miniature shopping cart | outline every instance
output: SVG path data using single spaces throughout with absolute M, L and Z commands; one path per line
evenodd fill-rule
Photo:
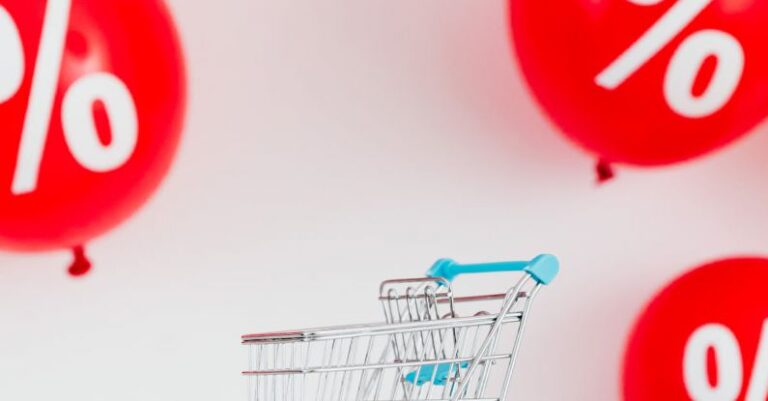
M 534 299 L 542 286 L 550 283 L 558 273 L 559 265 L 555 256 L 541 255 L 528 262 L 507 262 L 462 265 L 449 260 L 440 260 L 429 270 L 425 278 L 390 280 L 381 283 L 379 298 L 386 318 L 386 323 L 341 326 L 293 331 L 244 335 L 241 341 L 249 347 L 250 367 L 244 374 L 249 377 L 249 396 L 251 401 L 342 401 L 461 400 L 503 401 L 506 397 L 528 314 Z M 506 293 L 455 297 L 451 283 L 455 277 L 463 273 L 522 272 L 521 276 Z M 481 303 L 493 305 L 490 312 L 476 307 Z

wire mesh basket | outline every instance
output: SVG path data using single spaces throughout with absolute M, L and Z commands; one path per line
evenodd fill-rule
M 251 401 L 383 401 L 406 400 L 505 400 L 525 325 L 532 302 L 542 286 L 552 282 L 559 269 L 558 260 L 550 255 L 541 255 L 528 262 L 506 262 L 462 265 L 449 260 L 440 260 L 430 269 L 426 278 L 391 280 L 381 283 L 379 298 L 385 314 L 385 323 L 340 326 L 324 328 L 244 335 L 241 340 L 249 349 L 249 369 L 242 373 L 249 377 L 249 395 Z M 458 274 L 521 271 L 522 275 L 506 293 L 454 297 L 451 283 Z M 461 317 L 456 311 L 458 305 L 480 302 L 494 302 L 497 309 L 491 311 L 479 310 Z

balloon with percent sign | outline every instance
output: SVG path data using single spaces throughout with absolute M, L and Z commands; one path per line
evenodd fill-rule
M 748 132 L 768 114 L 768 53 L 764 50 L 768 39 L 768 2 L 732 0 L 509 0 L 511 34 L 521 68 L 534 95 L 554 122 L 576 143 L 606 162 L 651 166 L 665 165 L 690 159 L 725 145 Z
M 624 401 L 765 401 L 768 396 L 768 298 L 765 293 L 768 280 L 768 259 L 756 258 L 740 258 L 717 261 L 694 270 L 676 280 L 664 289 L 653 299 L 637 322 L 628 344 L 624 365 Z
M 83 259 L 82 244 L 110 229 L 128 217 L 141 206 L 158 186 L 171 165 L 180 137 L 186 98 L 185 70 L 175 27 L 163 0 L 0 0 L 0 118 L 3 122 L 3 132 L 0 136 L 0 246 L 13 250 L 34 251 L 73 247 L 78 258 Z M 71 273 L 83 273 L 89 265 L 81 263 Z

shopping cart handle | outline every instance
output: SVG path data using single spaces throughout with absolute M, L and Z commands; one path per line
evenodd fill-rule
M 559 261 L 555 256 L 547 254 L 542 254 L 529 261 L 491 262 L 493 263 L 469 264 L 460 264 L 450 259 L 439 259 L 428 271 L 426 276 L 433 277 L 440 277 L 452 282 L 456 276 L 463 274 L 471 274 L 482 273 L 524 271 L 531 275 L 531 277 L 539 283 L 546 285 L 553 281 L 559 271 Z

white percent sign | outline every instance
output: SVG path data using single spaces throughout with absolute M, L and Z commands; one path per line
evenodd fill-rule
M 706 324 L 695 331 L 690 337 L 685 347 L 683 362 L 683 376 L 686 389 L 691 399 L 695 401 L 736 401 L 742 391 L 743 381 L 742 354 L 736 337 L 728 327 L 720 324 Z M 744 401 L 765 401 L 768 396 L 768 319 L 763 324 L 762 330 L 746 395 Z M 711 384 L 708 376 L 707 355 L 709 349 L 714 350 L 715 354 L 717 384 Z
M 683 41 L 675 52 L 669 64 L 664 78 L 663 91 L 667 103 L 673 111 L 687 118 L 700 118 L 708 116 L 720 110 L 732 97 L 741 79 L 744 68 L 744 53 L 740 42 L 730 34 L 719 30 L 705 29 L 690 35 Z M 714 0 L 678 0 L 662 17 L 605 69 L 596 76 L 595 83 L 608 90 L 616 89 L 641 68 L 698 16 Z M 699 96 L 694 96 L 692 90 L 697 76 L 703 64 L 712 55 L 718 60 L 716 69 L 705 91 Z M 664 0 L 628 0 L 634 4 L 641 6 L 653 6 Z
M 113 74 L 98 72 L 81 77 L 70 86 L 63 97 L 61 120 L 66 143 L 77 162 L 82 166 L 94 172 L 105 172 L 114 170 L 129 160 L 135 149 L 138 137 L 138 119 L 134 100 L 127 86 Z M 72 0 L 47 0 L 40 42 L 28 102 L 11 190 L 15 196 L 36 191 L 41 161 L 49 129 L 66 39 Z M 4 7 L 0 6 L 0 65 L 0 103 L 7 101 L 17 94 L 24 78 L 25 68 L 23 45 L 18 28 L 12 17 Z M 97 101 L 102 101 L 110 122 L 112 139 L 108 145 L 103 144 L 99 138 L 92 111 L 93 104 Z

